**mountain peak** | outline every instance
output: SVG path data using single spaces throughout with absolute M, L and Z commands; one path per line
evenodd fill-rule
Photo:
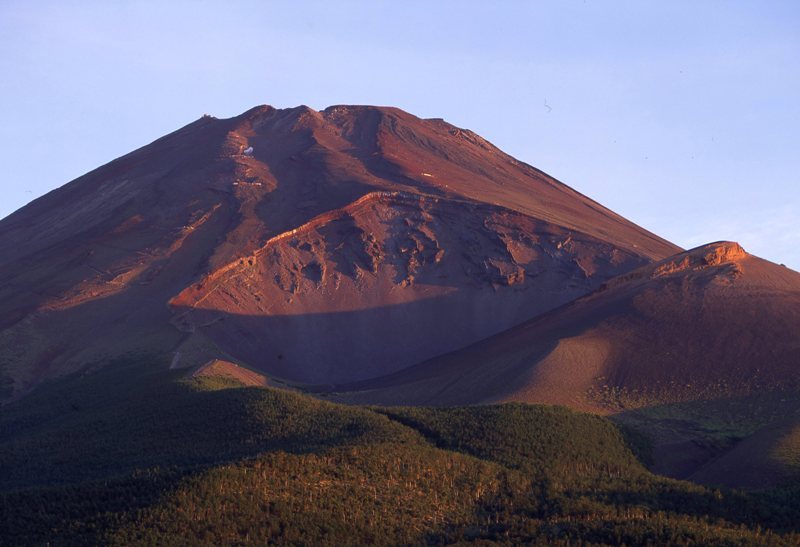
M 0 349 L 0 374 L 14 378 L 16 391 L 24 391 L 44 378 L 72 370 L 88 360 L 143 348 L 180 355 L 180 364 L 198 364 L 227 356 L 270 373 L 295 381 L 344 381 L 381 375 L 475 341 L 587 293 L 614 276 L 675 253 L 679 248 L 630 222 L 542 172 L 512 158 L 473 133 L 439 120 L 424 120 L 391 106 L 337 105 L 318 111 L 303 105 L 282 110 L 262 104 L 228 120 L 203 118 L 78 178 L 0 222 L 0 327 L 6 350 L 34 337 L 50 340 L 41 353 L 20 359 Z M 351 340 L 365 340 L 357 349 Z

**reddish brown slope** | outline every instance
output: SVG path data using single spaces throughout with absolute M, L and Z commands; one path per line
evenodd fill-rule
M 174 324 L 186 332 L 199 332 L 240 359 L 288 379 L 309 382 L 332 382 L 373 377 L 409 366 L 443 351 L 453 350 L 504 329 L 583 294 L 620 269 L 629 269 L 642 259 L 602 241 L 500 207 L 411 194 L 382 192 L 369 194 L 343 209 L 323 215 L 271 241 L 264 247 L 209 276 L 171 301 L 178 315 Z
M 224 357 L 217 346 L 241 351 L 266 369 L 296 379 L 345 380 L 383 373 L 421 358 L 426 358 L 489 334 L 587 291 L 611 276 L 675 252 L 676 248 L 530 167 L 507 156 L 476 135 L 436 120 L 422 120 L 394 108 L 340 106 L 317 112 L 305 107 L 281 110 L 263 106 L 227 120 L 205 118 L 71 182 L 0 221 L 0 377 L 12 380 L 19 394 L 43 379 L 118 353 L 137 350 Z M 418 323 L 442 299 L 453 301 L 437 319 L 438 332 L 430 332 L 422 322 L 413 337 L 389 330 L 390 343 L 380 352 L 360 352 L 359 343 L 377 333 L 361 328 L 383 320 L 382 308 L 403 320 L 386 323 L 401 328 Z M 304 360 L 324 350 L 295 351 L 338 344 L 339 357 L 318 365 Z M 257 255 L 260 262 L 249 288 L 241 286 L 240 266 Z M 422 197 L 417 204 L 371 199 L 381 193 Z M 296 229 L 315 240 L 304 241 L 272 238 Z M 282 360 L 271 331 L 292 342 Z M 223 283 L 229 289 L 205 298 L 198 286 L 213 289 Z M 313 332 L 307 334 L 308 322 L 292 323 L 298 316 L 312 317 Z M 449 271 L 437 275 L 434 264 L 441 250 L 440 263 Z M 371 252 L 382 257 L 376 265 L 367 257 Z M 222 320 L 225 328 L 201 326 Z M 479 304 L 464 311 L 473 296 Z M 171 299 L 178 321 L 166 305 Z
M 738 244 L 722 242 L 697 248 L 615 278 L 597 291 L 551 313 L 472 346 L 432 360 L 392 376 L 353 386 L 358 391 L 347 396 L 352 400 L 415 404 L 469 404 L 503 400 L 556 403 L 604 413 L 657 404 L 738 396 L 779 389 L 786 390 L 800 387 L 800 273 L 746 254 Z
M 397 109 L 337 106 L 318 113 L 303 108 L 294 127 L 270 116 L 255 119 L 243 133 L 254 148 L 254 161 L 268 163 L 271 175 L 286 183 L 259 205 L 263 209 L 281 200 L 280 214 L 294 211 L 295 216 L 283 225 L 291 227 L 254 253 L 222 267 L 172 300 L 181 330 L 204 335 L 235 356 L 294 381 L 343 381 L 382 375 L 494 333 L 585 293 L 608 277 L 676 249 L 534 169 L 507 156 L 476 135 L 438 120 L 421 120 Z M 307 148 L 284 147 L 282 140 L 298 133 L 305 135 Z M 330 210 L 306 223 L 300 222 L 304 214 L 316 213 L 322 203 Z

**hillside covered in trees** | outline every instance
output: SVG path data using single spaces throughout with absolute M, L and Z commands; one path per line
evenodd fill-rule
M 341 405 L 270 387 L 248 387 L 223 377 L 188 378 L 151 357 L 137 355 L 63 380 L 49 382 L 21 401 L 3 406 L 0 420 L 0 539 L 7 545 L 263 544 L 271 542 L 302 544 L 408 544 L 474 541 L 621 544 L 759 544 L 794 545 L 800 542 L 800 509 L 793 503 L 800 491 L 795 483 L 761 493 L 713 489 L 657 476 L 646 470 L 650 455 L 646 439 L 603 418 L 558 407 L 521 404 L 450 408 L 378 408 Z

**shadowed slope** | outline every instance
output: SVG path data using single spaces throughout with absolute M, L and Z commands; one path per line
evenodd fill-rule
M 434 359 L 389 377 L 357 385 L 364 395 L 352 395 L 360 400 L 430 404 L 475 403 L 502 400 L 545 401 L 604 412 L 655 404 L 749 394 L 767 390 L 797 388 L 798 357 L 800 353 L 800 274 L 747 254 L 736 243 L 715 243 L 682 253 L 613 279 L 591 294 L 542 317 L 457 352 Z

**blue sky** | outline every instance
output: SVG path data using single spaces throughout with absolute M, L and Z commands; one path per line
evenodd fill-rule
M 305 104 L 315 108 L 344 103 L 394 105 L 423 117 L 439 117 L 477 132 L 516 157 L 538 167 L 630 219 L 686 248 L 718 239 L 738 240 L 749 251 L 800 271 L 800 2 L 627 1 L 477 2 L 462 1 L 344 2 L 123 2 L 0 0 L 0 217 L 73 178 L 208 113 L 220 117 L 233 116 L 259 103 L 283 107 Z

